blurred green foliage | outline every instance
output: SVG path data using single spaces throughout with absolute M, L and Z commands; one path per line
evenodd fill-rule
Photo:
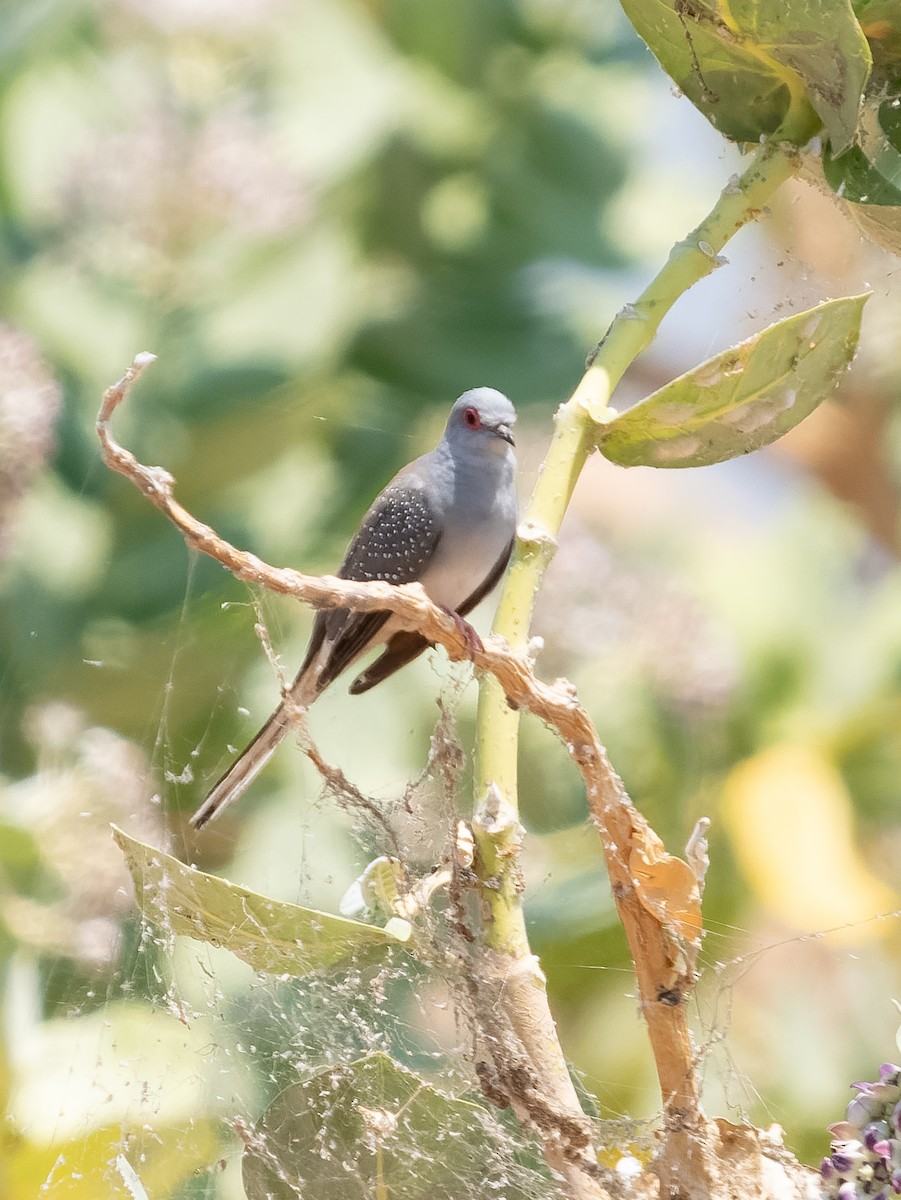
M 255 602 L 288 672 L 301 656 L 308 616 L 250 592 L 193 555 L 138 494 L 100 466 L 92 425 L 101 393 L 140 349 L 160 355 L 116 425 L 125 444 L 175 473 L 180 501 L 225 536 L 273 561 L 328 571 L 375 491 L 398 466 L 431 443 L 455 394 L 484 383 L 508 391 L 521 411 L 524 488 L 536 471 L 552 413 L 619 304 L 597 307 L 613 273 L 631 266 L 614 230 L 651 62 L 614 5 L 552 0 L 307 0 L 123 0 L 101 6 L 69 0 L 8 5 L 0 32 L 0 359 L 23 331 L 41 350 L 21 407 L 33 423 L 53 417 L 46 379 L 58 380 L 63 401 L 51 466 L 0 497 L 0 529 L 9 525 L 0 613 L 0 984 L 8 1034 L 0 1060 L 0 1093 L 11 1117 L 0 1151 L 0 1194 L 31 1199 L 63 1151 L 89 1175 L 81 1194 L 127 1196 L 112 1153 L 120 1145 L 152 1197 L 240 1197 L 234 1117 L 250 1125 L 298 1075 L 384 1047 L 421 1070 L 448 1051 L 451 1075 L 462 1070 L 446 995 L 399 952 L 390 969 L 299 981 L 260 979 L 224 953 L 157 936 L 132 918 L 129 878 L 107 831 L 112 820 L 149 842 L 163 838 L 160 794 L 175 826 L 178 850 L 265 894 L 331 911 L 378 843 L 319 793 L 318 777 L 286 747 L 242 807 L 195 844 L 178 822 L 271 705 L 278 685 L 254 634 Z M 539 670 L 573 677 L 635 799 L 674 851 L 703 813 L 714 818 L 698 1037 L 728 1029 L 727 1050 L 709 1059 L 710 1111 L 728 1104 L 787 1127 L 792 1145 L 815 1160 L 844 1105 L 846 1084 L 892 1054 L 890 996 L 901 994 L 896 921 L 874 928 L 848 900 L 852 931 L 845 943 L 792 941 L 824 927 L 814 879 L 796 881 L 811 901 L 808 925 L 793 927 L 777 904 L 779 824 L 756 819 L 755 776 L 735 772 L 775 743 L 801 743 L 833 771 L 825 834 L 833 895 L 844 901 L 846 876 L 892 900 L 897 884 L 901 758 L 901 578 L 893 555 L 875 547 L 857 516 L 804 475 L 760 457 L 687 480 L 605 466 L 584 480 L 536 621 L 546 643 Z M 529 920 L 567 1052 L 606 1114 L 650 1115 L 660 1107 L 625 954 L 579 784 L 563 750 L 527 718 L 521 757 Z M 338 686 L 317 705 L 312 729 L 324 753 L 390 813 L 425 760 L 445 670 L 438 655 L 357 700 Z M 430 867 L 454 810 L 433 779 L 413 788 L 414 821 L 404 834 L 410 860 Z M 117 1051 L 150 1086 L 131 1106 L 101 1068 Z M 197 1089 L 168 1095 L 146 1063 L 185 1068 Z M 471 744 L 472 696 L 451 685 L 462 745 Z M 788 938 L 797 956 L 756 951 Z M 42 1066 L 50 1057 L 72 1082 L 69 1090 Z M 880 385 L 894 397 L 898 379 L 887 368 Z
M 28 763 L 16 714 L 35 695 L 68 695 L 126 733 L 144 735 L 149 696 L 159 695 L 170 663 L 151 650 L 184 602 L 188 570 L 169 530 L 127 489 L 99 469 L 90 423 L 99 391 L 143 345 L 160 355 L 136 412 L 122 418 L 138 454 L 165 457 L 186 503 L 234 540 L 312 567 L 333 564 L 357 515 L 388 475 L 429 439 L 449 401 L 467 384 L 490 380 L 526 405 L 563 395 L 585 351 L 562 314 L 543 312 L 537 275 L 565 257 L 598 267 L 622 265 L 602 226 L 603 208 L 623 180 L 624 162 L 599 113 L 605 61 L 621 59 L 625 22 L 610 17 L 593 29 L 515 4 L 461 4 L 427 17 L 417 4 L 365 8 L 319 3 L 294 18 L 279 4 L 193 12 L 122 4 L 99 13 L 71 3 L 19 9 L 8 38 L 17 45 L 14 69 L 4 75 L 3 255 L 8 265 L 5 312 L 35 336 L 67 393 L 53 491 L 33 515 L 38 555 L 52 560 L 58 535 L 54 499 L 76 547 L 81 586 L 50 586 L 31 555 L 10 590 L 5 619 L 2 739 L 5 760 L 20 771 Z M 226 679 L 210 671 L 209 633 L 222 617 L 202 599 L 213 592 L 243 599 L 208 562 L 191 564 L 192 601 L 178 663 L 196 686 L 176 688 L 179 727 L 195 742 L 209 719 L 210 687 L 234 678 L 254 652 L 252 639 L 232 650 Z M 84 665 L 85 658 L 109 664 L 111 651 L 118 667 L 146 664 L 145 688 Z M 216 725 L 216 738 L 235 732 L 227 717 Z

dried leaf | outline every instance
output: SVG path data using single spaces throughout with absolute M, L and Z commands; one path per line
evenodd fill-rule
M 676 928 L 683 937 L 692 942 L 697 942 L 702 931 L 702 922 L 700 892 L 697 877 L 687 863 L 666 852 L 656 836 L 650 835 L 632 849 L 629 867 L 638 898 L 643 907 L 663 924 Z

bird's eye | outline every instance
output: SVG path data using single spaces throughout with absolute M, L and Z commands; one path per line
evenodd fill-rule
M 472 429 L 476 429 L 480 428 L 481 422 L 480 416 L 477 409 L 473 407 L 467 407 L 463 413 L 463 419 L 466 425 Z

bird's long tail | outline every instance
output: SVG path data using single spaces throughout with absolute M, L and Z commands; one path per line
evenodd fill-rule
M 289 733 L 299 714 L 310 706 L 322 689 L 320 678 L 322 665 L 331 647 L 323 644 L 324 629 L 317 635 L 315 626 L 314 633 L 304 662 L 282 701 L 249 744 L 225 772 L 190 819 L 190 826 L 200 829 L 220 814 L 226 806 L 241 796 L 269 760 L 281 741 Z
M 198 830 L 220 814 L 227 805 L 241 796 L 268 761 L 279 744 L 289 731 L 292 724 L 287 703 L 283 702 L 272 714 L 254 738 L 218 781 L 200 806 L 190 818 L 190 824 Z

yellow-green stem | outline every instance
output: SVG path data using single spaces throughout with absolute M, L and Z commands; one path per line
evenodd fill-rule
M 570 400 L 558 410 L 552 443 L 522 524 L 492 630 L 514 646 L 525 647 L 537 594 L 579 474 L 595 443 L 597 425 L 610 419 L 609 398 L 628 367 L 651 342 L 663 318 L 682 294 L 720 265 L 717 256 L 729 239 L 744 225 L 758 216 L 775 190 L 793 173 L 792 149 L 783 150 L 775 138 L 761 148 L 742 177 L 731 180 L 706 218 L 682 241 L 674 246 L 665 265 L 636 301 L 617 315 Z M 518 715 L 509 708 L 495 679 L 484 675 L 480 687 L 476 753 L 475 792 L 477 812 L 489 796 L 494 807 L 501 798 L 508 817 L 515 821 L 518 812 L 517 779 Z M 487 823 L 476 820 L 475 831 L 480 853 L 480 874 L 490 917 L 485 933 L 487 945 L 518 958 L 530 952 L 517 887 L 514 855 Z

